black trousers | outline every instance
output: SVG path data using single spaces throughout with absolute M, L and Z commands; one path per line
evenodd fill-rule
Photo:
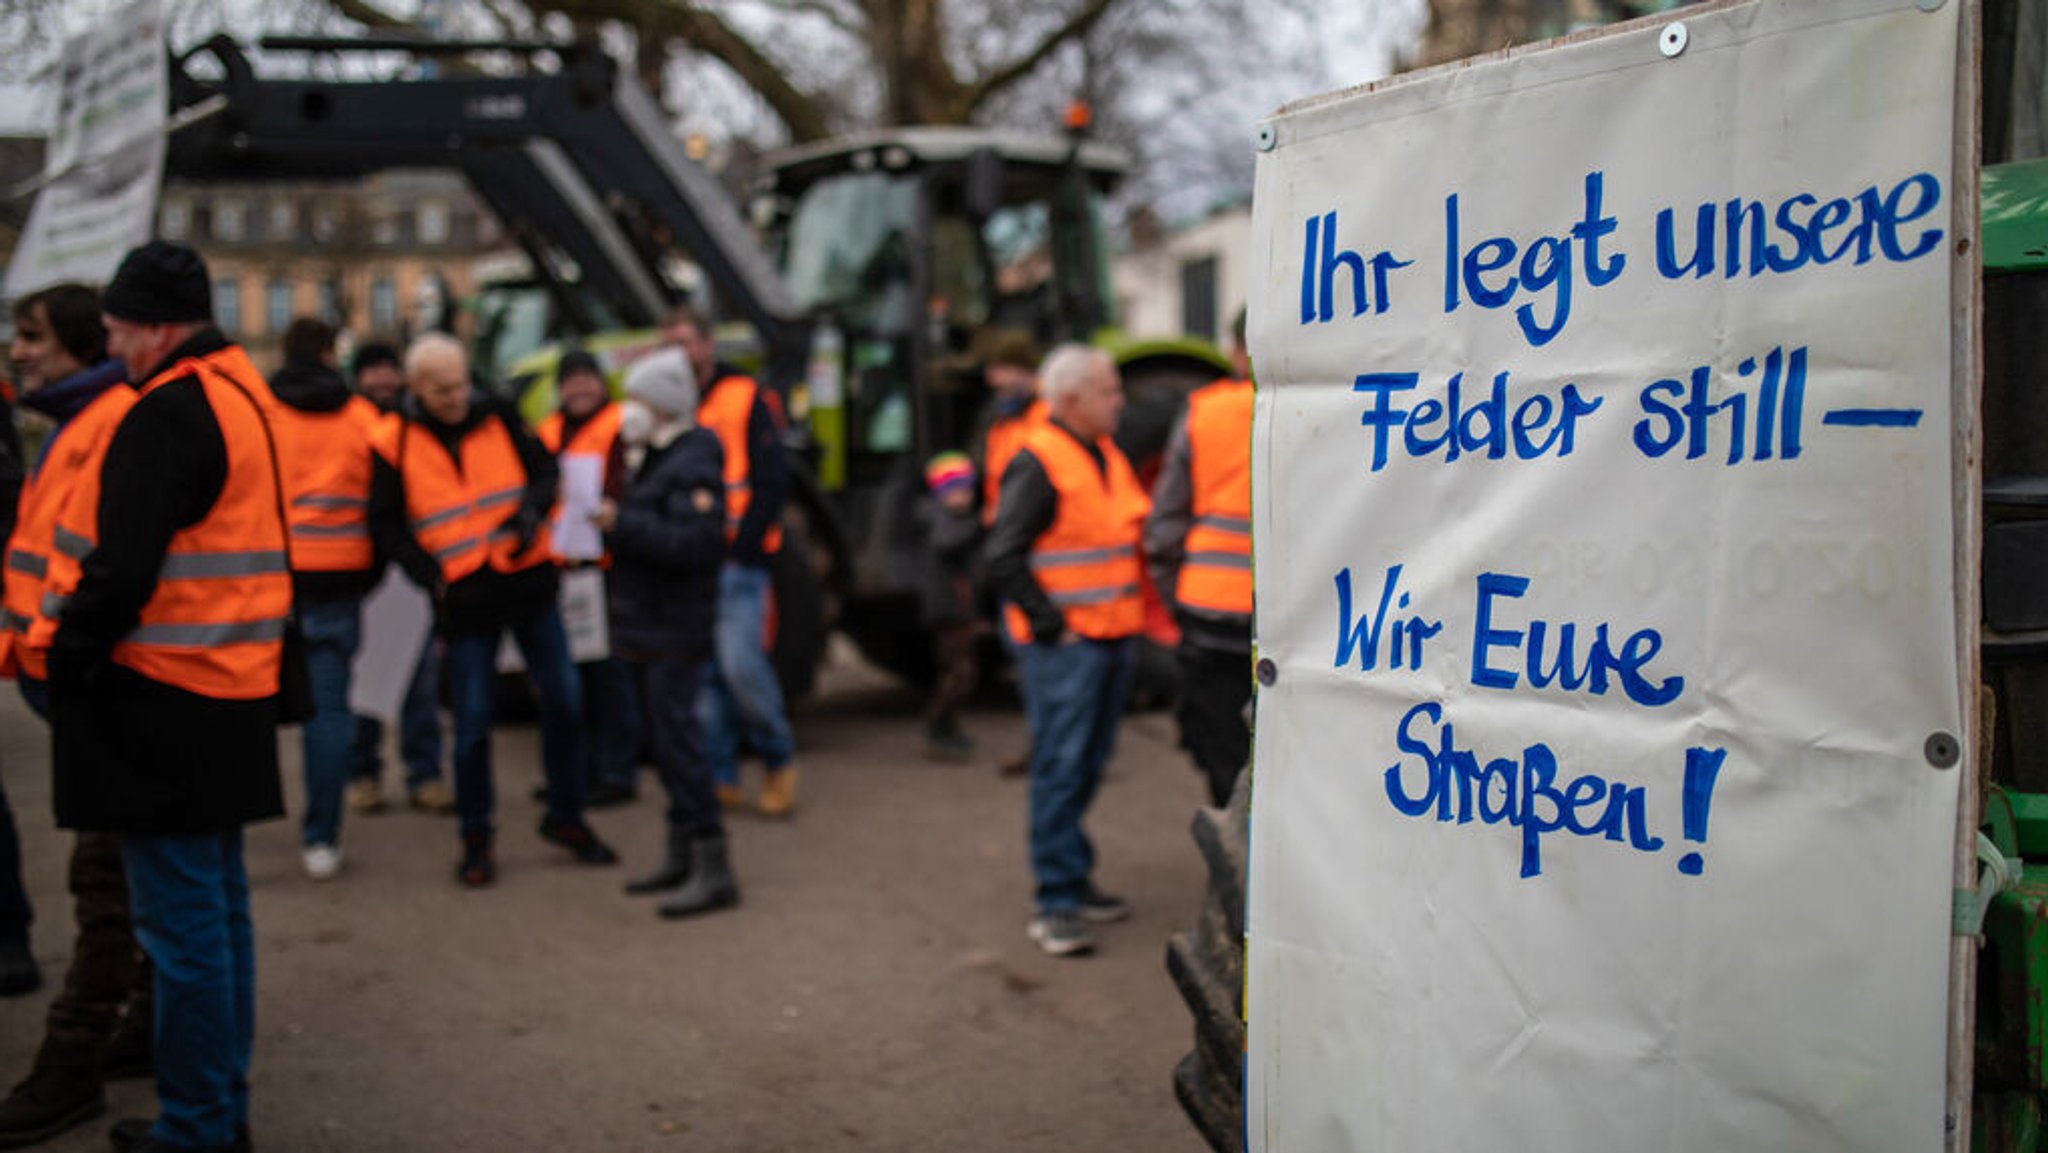
M 79 833 L 69 865 L 69 888 L 74 898 L 78 936 L 61 991 L 48 1010 L 45 1041 L 36 1059 L 36 1068 L 97 1069 L 107 1045 L 126 1015 L 144 1024 L 151 1018 L 151 970 L 135 939 L 119 838 L 109 833 Z
M 694 658 L 663 656 L 631 661 L 639 678 L 644 723 L 658 777 L 670 799 L 666 818 L 671 828 L 699 837 L 722 833 L 722 810 L 716 796 L 712 772 L 707 761 L 696 707 L 709 654 Z
M 1253 693 L 1253 672 L 1249 652 L 1209 648 L 1183 643 L 1177 651 L 1181 680 L 1178 714 L 1181 746 L 1188 751 L 1207 781 L 1212 804 L 1221 807 L 1227 802 L 1239 771 L 1249 762 L 1251 733 L 1244 711 Z

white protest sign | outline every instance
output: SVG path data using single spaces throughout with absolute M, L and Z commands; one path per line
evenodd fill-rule
M 45 174 L 52 179 L 38 192 L 5 278 L 4 295 L 11 299 L 61 281 L 103 282 L 112 275 L 122 254 L 151 237 L 166 148 L 163 131 L 169 101 L 164 36 L 158 0 L 139 0 L 97 22 L 89 32 L 65 42 L 60 55 L 58 111 L 46 154 Z
M 1914 1151 L 1943 1144 L 1952 852 L 1961 768 L 1935 750 L 1963 735 L 1956 600 L 1950 341 L 1954 220 L 1952 129 L 1960 2 L 1923 12 L 1913 0 L 1777 0 L 1681 11 L 1683 35 L 1654 24 L 1307 103 L 1279 114 L 1257 162 L 1250 337 L 1259 382 L 1253 480 L 1260 651 L 1278 673 L 1259 696 L 1249 901 L 1247 1118 L 1252 1150 Z
M 361 612 L 361 641 L 352 664 L 350 687 L 350 710 L 358 714 L 388 721 L 397 721 L 423 650 L 431 642 L 432 604 L 427 594 L 403 576 L 398 566 L 390 566 L 379 584 L 363 602 Z
M 572 560 L 596 560 L 605 554 L 602 534 L 592 519 L 602 502 L 605 462 L 604 458 L 583 453 L 565 453 L 558 458 L 560 482 L 556 511 L 551 524 L 550 538 L 555 555 Z
M 593 567 L 564 569 L 561 575 L 558 601 L 571 659 L 578 664 L 600 661 L 610 657 L 608 606 L 603 570 Z M 495 667 L 502 673 L 524 672 L 526 665 L 509 631 L 500 641 Z

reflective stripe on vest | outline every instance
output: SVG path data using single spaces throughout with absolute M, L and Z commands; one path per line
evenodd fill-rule
M 1054 521 L 1033 543 L 1028 559 L 1035 579 L 1051 601 L 1061 609 L 1068 631 L 1082 637 L 1105 640 L 1126 637 L 1142 631 L 1144 622 L 1139 545 L 1142 523 L 1151 505 L 1123 455 L 1107 436 L 1096 442 L 1106 467 L 1099 469 L 1091 456 L 1068 431 L 1049 423 L 1034 431 L 1022 445 L 1038 462 L 1058 495 Z M 1021 644 L 1032 640 L 1027 617 L 1014 605 L 1006 607 L 1005 618 L 1012 637 Z
M 291 529 L 291 565 L 299 572 L 357 572 L 371 569 L 375 559 L 367 520 L 372 467 L 372 439 L 381 420 L 373 404 L 361 397 L 351 397 L 343 407 L 333 412 L 310 413 L 276 402 L 268 410 L 272 429 L 278 441 L 280 467 L 287 492 L 287 516 Z
M 195 376 L 221 433 L 227 460 L 226 476 L 214 504 L 199 522 L 173 533 L 154 586 L 135 627 L 114 646 L 111 660 L 156 681 L 198 694 L 225 699 L 258 699 L 278 693 L 283 633 L 294 602 L 287 558 L 286 526 L 278 518 L 282 502 L 268 421 L 267 387 L 240 347 L 230 346 L 205 357 L 181 361 L 162 370 L 141 390 L 143 396 L 172 381 Z M 77 531 L 82 526 L 67 516 L 67 525 Z
M 1253 611 L 1250 503 L 1250 445 L 1254 387 L 1249 381 L 1222 381 L 1197 390 L 1189 396 L 1187 424 L 1192 522 L 1184 543 L 1185 553 L 1173 596 L 1178 605 L 1210 617 L 1249 622 Z
M 387 425 L 379 435 L 376 449 L 400 471 L 408 524 L 416 543 L 439 563 L 444 581 L 450 585 L 489 566 L 497 572 L 514 573 L 548 561 L 549 534 L 543 525 L 528 549 L 517 553 L 513 534 L 500 530 L 524 498 L 529 480 L 512 435 L 499 415 L 488 416 L 466 432 L 458 446 L 459 460 L 450 456 L 441 439 L 411 419 Z
M 751 378 L 736 375 L 721 378 L 706 390 L 698 411 L 698 424 L 718 435 L 724 451 L 724 477 L 726 488 L 727 542 L 734 540 L 752 498 L 751 471 L 748 438 L 752 412 L 761 390 Z M 779 550 L 782 535 L 779 524 L 769 526 L 763 536 L 762 551 L 772 554 Z
M 1032 431 L 1049 422 L 1049 408 L 1042 399 L 1035 399 L 1021 416 L 991 422 L 988 428 L 983 455 L 983 486 L 982 515 L 984 527 L 993 527 L 998 509 L 1002 474 Z
M 116 428 L 138 397 L 135 389 L 116 383 L 91 401 L 46 441 L 41 460 L 24 483 L 4 577 L 4 593 L 0 593 L 0 611 L 14 639 L 0 666 L 9 672 L 39 680 L 47 678 L 47 655 L 63 600 L 48 595 L 54 581 L 63 581 L 65 588 L 75 587 L 79 561 L 92 550 L 91 540 L 63 526 L 62 519 L 71 514 L 89 520 L 97 514 L 99 467 Z M 74 501 L 90 501 L 73 512 Z

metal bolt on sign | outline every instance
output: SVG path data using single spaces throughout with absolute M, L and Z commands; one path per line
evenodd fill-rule
M 1277 144 L 1277 133 L 1273 125 L 1268 123 L 1257 126 L 1254 138 L 1255 149 L 1260 152 L 1270 152 Z
M 1927 737 L 1924 747 L 1924 755 L 1929 764 L 1938 769 L 1948 769 L 1959 763 L 1961 747 L 1954 735 L 1938 731 Z
M 1689 42 L 1689 33 L 1685 23 L 1675 22 L 1665 26 L 1659 37 L 1659 49 L 1666 58 L 1676 57 L 1684 52 Z
M 1261 686 L 1270 687 L 1277 681 L 1277 665 L 1271 658 L 1262 658 L 1257 661 L 1255 668 L 1255 675 L 1258 682 Z

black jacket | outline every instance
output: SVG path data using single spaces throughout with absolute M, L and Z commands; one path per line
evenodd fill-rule
M 724 530 L 723 449 L 716 435 L 705 429 L 692 429 L 664 448 L 650 448 L 639 468 L 623 483 L 617 520 L 607 539 L 612 558 L 608 585 L 612 647 L 626 657 L 709 658 L 720 570 L 725 554 Z
M 309 414 L 338 413 L 354 396 L 338 371 L 320 363 L 287 362 L 268 382 L 279 403 Z M 366 569 L 347 572 L 320 571 L 304 572 L 294 569 L 293 576 L 295 596 L 300 602 L 360 600 L 374 588 L 384 568 L 381 560 L 374 559 Z M 334 445 L 336 451 L 367 451 L 366 446 L 350 443 Z
M 223 431 L 196 377 L 169 381 L 138 401 L 114 434 L 102 467 L 97 548 L 82 561 L 80 583 L 62 613 L 49 659 L 53 739 L 54 799 L 58 824 L 68 828 L 129 833 L 186 834 L 220 831 L 284 813 L 276 751 L 277 701 L 220 700 L 175 688 L 110 662 L 111 650 L 135 625 L 152 593 L 172 535 L 205 519 L 218 499 L 228 475 Z M 219 332 L 209 328 L 167 356 L 165 362 L 217 352 L 228 344 Z
M 373 539 L 379 554 L 398 564 L 411 580 L 434 596 L 437 626 L 445 634 L 493 631 L 522 620 L 555 601 L 559 582 L 555 565 L 544 563 L 507 575 L 487 566 L 444 588 L 440 566 L 413 538 L 407 517 L 403 479 L 396 462 L 377 456 L 373 468 L 370 516 Z M 424 414 L 409 396 L 401 409 L 407 421 L 399 439 L 398 452 L 442 452 L 459 461 L 461 441 L 487 421 L 497 420 L 507 428 L 528 480 L 521 502 L 505 523 L 528 540 L 544 526 L 556 498 L 558 476 L 555 461 L 510 405 L 480 390 L 473 391 L 467 417 L 454 425 L 443 424 Z

